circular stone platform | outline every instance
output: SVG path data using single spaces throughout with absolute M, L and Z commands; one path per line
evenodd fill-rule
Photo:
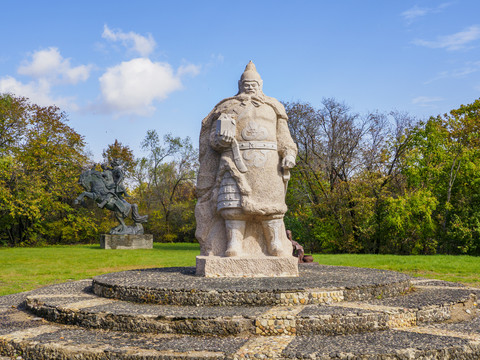
M 410 277 L 404 274 L 373 269 L 318 265 L 319 264 L 299 264 L 299 277 L 271 278 L 207 278 L 195 276 L 195 267 L 146 269 L 126 271 L 97 276 L 93 280 L 93 291 L 97 296 L 144 303 L 179 305 L 212 306 L 218 305 L 225 306 L 247 305 L 252 306 L 310 304 L 322 304 L 343 301 L 351 301 L 390 297 L 407 292 L 410 286 Z
M 122 331 L 133 333 L 182 334 L 198 335 L 237 336 L 262 335 L 266 336 L 285 335 L 309 335 L 316 334 L 329 335 L 350 334 L 383 330 L 401 327 L 408 328 L 418 324 L 448 321 L 462 321 L 472 317 L 476 310 L 475 300 L 470 289 L 454 287 L 443 288 L 418 286 L 407 294 L 391 298 L 367 300 L 363 301 L 289 306 L 204 306 L 153 305 L 98 297 L 91 292 L 91 287 L 80 280 L 73 289 L 71 282 L 67 289 L 60 285 L 50 287 L 48 294 L 31 294 L 26 299 L 25 306 L 30 312 L 49 321 L 88 328 Z
M 194 276 L 194 268 L 173 268 L 130 271 L 100 276 L 96 278 L 54 285 L 24 293 L 0 297 L 0 359 L 31 360 L 105 360 L 254 359 L 276 359 L 397 360 L 416 359 L 455 360 L 480 359 L 480 314 L 477 303 L 480 290 L 442 281 L 413 278 L 393 272 L 343 267 L 300 265 L 300 278 L 240 279 L 207 279 Z M 99 293 L 129 297 L 136 302 L 98 296 L 92 292 L 95 285 Z M 199 306 L 201 302 L 214 303 L 217 296 L 223 304 L 240 303 L 226 306 Z M 272 304 L 263 306 L 268 297 L 274 300 Z

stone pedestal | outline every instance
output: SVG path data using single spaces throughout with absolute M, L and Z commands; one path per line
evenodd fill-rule
M 102 234 L 100 241 L 100 245 L 102 249 L 153 249 L 153 234 L 131 235 L 116 235 Z
M 196 275 L 207 277 L 294 277 L 298 276 L 298 258 L 292 256 L 284 257 L 267 256 L 261 257 L 229 257 L 207 256 L 196 256 Z

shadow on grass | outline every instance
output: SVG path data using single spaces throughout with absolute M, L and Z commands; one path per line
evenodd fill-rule
M 197 243 L 154 243 L 154 249 L 163 250 L 184 250 L 199 251 L 199 244 Z
M 153 249 L 155 250 L 172 251 L 199 251 L 199 244 L 197 243 L 154 243 L 153 245 Z M 100 244 L 91 244 L 87 245 L 85 245 L 81 246 L 85 249 L 98 250 L 105 250 L 100 247 Z
M 199 251 L 199 243 L 153 243 L 153 250 L 174 251 Z M 80 246 L 84 249 L 99 250 L 105 250 L 100 247 L 100 244 L 85 244 Z
M 101 249 L 101 248 L 99 244 L 88 244 L 90 245 L 85 245 L 84 248 L 87 249 L 102 250 L 103 250 L 105 249 Z

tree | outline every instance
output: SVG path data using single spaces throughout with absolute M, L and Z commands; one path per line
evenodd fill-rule
M 293 185 L 297 184 L 301 188 L 291 190 L 307 201 L 313 218 L 308 221 L 310 226 L 314 227 L 316 222 L 320 227 L 325 228 L 325 220 L 330 224 L 328 228 L 330 233 L 329 237 L 341 238 L 340 241 L 323 242 L 322 247 L 335 251 L 344 251 L 353 252 L 359 250 L 358 227 L 360 221 L 357 210 L 357 199 L 355 193 L 355 177 L 361 169 L 360 154 L 361 144 L 367 130 L 368 119 L 361 118 L 358 114 L 351 113 L 347 106 L 332 99 L 324 99 L 322 108 L 317 110 L 304 103 L 285 103 L 289 121 L 289 125 L 292 136 L 299 149 L 297 165 L 293 172 Z
M 447 114 L 431 118 L 414 129 L 415 139 L 405 171 L 410 187 L 429 189 L 437 200 L 438 205 L 433 214 L 437 228 L 438 250 L 444 253 L 457 253 L 480 254 L 480 179 L 480 106 L 480 99 L 471 104 L 463 105 Z
M 0 131 L 2 136 L 0 154 L 0 241 L 8 245 L 33 244 L 45 242 L 70 242 L 83 240 L 95 232 L 96 227 L 84 210 L 76 210 L 72 205 L 72 194 L 80 191 L 77 180 L 82 168 L 87 164 L 87 158 L 84 152 L 84 139 L 66 124 L 68 117 L 55 106 L 43 107 L 29 103 L 27 99 L 15 97 L 11 95 L 0 95 Z
M 418 121 L 407 113 L 397 111 L 393 111 L 387 114 L 378 112 L 369 114 L 370 120 L 369 130 L 364 142 L 362 153 L 362 162 L 364 166 L 359 179 L 364 185 L 364 195 L 370 205 L 372 214 L 368 222 L 368 228 L 365 232 L 364 245 L 364 251 L 368 253 L 394 252 L 399 248 L 392 245 L 394 243 L 401 243 L 402 239 L 397 239 L 388 231 L 384 221 L 389 212 L 394 210 L 388 209 L 395 204 L 398 198 L 407 197 L 402 200 L 410 205 L 411 195 L 415 199 L 425 199 L 429 197 L 421 196 L 408 191 L 406 179 L 403 173 L 405 166 L 405 160 L 413 141 L 412 128 Z M 411 239 L 410 244 L 421 239 Z M 407 207 L 395 207 L 404 211 Z M 431 206 L 426 206 L 425 209 L 431 209 Z M 408 216 L 403 213 L 397 216 Z
M 292 171 L 292 178 L 287 198 L 290 210 L 286 217 L 286 225 L 303 236 L 300 240 L 312 251 L 345 252 L 372 252 L 389 251 L 385 243 L 386 233 L 383 221 L 384 212 L 388 204 L 393 204 L 392 200 L 404 193 L 406 184 L 402 172 L 405 156 L 412 137 L 409 130 L 414 121 L 408 114 L 395 111 L 387 114 L 376 112 L 362 116 L 351 112 L 347 106 L 332 99 L 324 99 L 320 109 L 314 109 L 311 105 L 303 103 L 289 103 L 285 104 L 289 120 L 290 131 L 299 149 L 297 165 Z
M 135 195 L 139 200 L 141 208 L 150 216 L 149 221 L 144 228 L 149 231 L 160 241 L 192 241 L 194 237 L 195 224 L 194 219 L 194 212 L 195 198 L 194 194 L 198 153 L 191 143 L 190 138 L 181 139 L 168 134 L 164 136 L 162 144 L 156 130 L 149 130 L 142 144 L 142 148 L 148 152 L 148 156 L 140 159 L 137 164 L 137 169 L 135 175 L 137 186 L 135 190 Z
M 124 145 L 116 139 L 115 139 L 114 143 L 107 146 L 107 148 L 103 150 L 102 155 L 104 163 L 110 164 L 113 162 L 117 163 L 125 172 L 130 177 L 133 173 L 137 164 L 132 150 L 128 146 Z
M 27 106 L 26 102 L 19 98 L 15 98 L 8 94 L 0 95 L 0 151 L 2 156 L 11 154 L 12 150 L 21 142 L 25 134 L 25 130 L 28 121 L 26 117 L 28 113 L 26 108 Z

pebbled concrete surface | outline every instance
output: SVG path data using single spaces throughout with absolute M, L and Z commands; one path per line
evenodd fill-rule
M 367 300 L 366 303 L 367 303 L 385 306 L 391 306 L 412 309 L 421 309 L 427 307 L 438 305 L 439 303 L 444 304 L 451 304 L 463 301 L 468 301 L 472 291 L 468 289 L 461 289 L 445 287 L 446 288 L 419 288 L 414 291 L 403 296 L 399 296 L 394 298 L 378 299 Z
M 199 306 L 157 305 L 137 303 L 99 297 L 92 293 L 87 282 L 68 283 L 64 288 L 60 285 L 52 286 L 51 291 L 46 294 L 34 294 L 26 298 L 27 309 L 41 317 L 54 322 L 93 328 L 127 331 L 132 332 L 230 335 L 235 334 L 258 334 L 272 336 L 280 334 L 308 334 L 312 333 L 333 334 L 343 334 L 379 330 L 398 327 L 410 327 L 420 323 L 428 323 L 448 320 L 455 321 L 464 320 L 472 316 L 475 309 L 468 289 L 445 287 L 443 291 L 438 288 L 417 288 L 414 292 L 388 299 L 359 302 L 344 302 L 318 305 L 288 306 Z M 455 309 L 455 318 L 451 317 Z
M 169 306 L 132 303 L 97 297 L 91 293 L 91 279 L 56 285 L 29 292 L 0 297 L 0 360 L 56 360 L 79 359 L 86 360 L 221 359 L 268 358 L 285 359 L 404 360 L 408 359 L 451 360 L 480 359 L 480 315 L 477 309 L 469 309 L 472 317 L 458 322 L 425 323 L 419 327 L 412 323 L 406 328 L 383 329 L 381 324 L 370 324 L 381 319 L 371 315 L 383 312 L 392 316 L 403 315 L 420 309 L 425 316 L 434 307 L 449 309 L 446 305 L 464 300 L 472 293 L 480 294 L 480 290 L 434 281 L 419 282 L 415 284 L 417 291 L 395 297 L 343 303 L 279 307 L 266 306 L 224 307 Z M 54 307 L 70 306 L 72 311 L 101 314 L 106 318 L 115 319 L 115 315 L 124 315 L 131 318 L 152 317 L 163 321 L 167 318 L 175 322 L 186 317 L 189 322 L 195 317 L 208 322 L 216 317 L 223 318 L 234 317 L 241 314 L 244 319 L 250 317 L 268 325 L 271 320 L 276 326 L 283 322 L 292 327 L 302 328 L 307 332 L 322 324 L 320 329 L 345 324 L 350 325 L 359 319 L 364 321 L 364 332 L 339 335 L 307 334 L 300 331 L 297 335 L 261 336 L 243 333 L 232 336 L 219 336 L 142 333 L 96 329 L 60 324 L 47 321 L 36 315 L 26 311 L 22 304 L 29 297 Z M 388 318 L 383 322 L 388 325 Z
M 10 348 L 4 345 L 2 350 L 2 343 L 16 344 L 19 351 L 23 348 L 32 347 L 30 355 L 34 359 L 50 359 L 49 348 L 65 348 L 70 355 L 66 359 L 74 358 L 74 354 L 79 352 L 90 353 L 96 353 L 95 349 L 108 353 L 125 354 L 135 351 L 140 354 L 151 351 L 188 352 L 200 351 L 207 352 L 216 352 L 222 355 L 235 352 L 247 341 L 249 337 L 187 336 L 163 334 L 142 334 L 86 329 L 65 325 L 53 324 L 37 318 L 24 311 L 10 309 L 0 314 L 0 354 Z M 31 359 L 27 356 L 22 359 Z M 41 349 L 37 345 L 41 343 Z M 36 348 L 36 354 L 32 351 Z
M 441 329 L 449 331 L 458 332 L 467 334 L 480 335 L 480 315 L 469 321 L 465 321 L 456 323 L 442 324 L 430 324 L 429 328 L 436 329 Z
M 29 296 L 36 295 L 49 295 L 53 293 L 68 294 L 68 296 L 86 296 L 83 294 L 91 290 L 92 279 L 84 279 L 84 280 L 68 282 L 49 286 L 26 292 L 25 292 L 3 296 L 0 296 L 0 312 L 2 309 L 20 306 L 23 301 Z
M 102 275 L 93 278 L 95 282 L 111 286 L 142 287 L 153 289 L 169 289 L 189 291 L 193 290 L 238 291 L 294 291 L 315 288 L 321 289 L 350 288 L 358 288 L 369 286 L 381 285 L 410 280 L 409 276 L 395 272 L 361 268 L 339 267 L 320 265 L 305 265 L 299 264 L 299 278 L 204 278 L 195 276 L 195 267 L 147 269 L 134 270 Z
M 297 336 L 281 354 L 286 358 L 302 359 L 306 358 L 329 359 L 447 359 L 477 359 L 480 354 L 480 346 L 460 338 L 391 330 L 359 334 L 335 336 Z
M 452 287 L 468 287 L 460 283 L 452 282 L 451 282 L 435 279 L 431 279 L 419 277 L 415 277 L 411 279 L 411 281 L 414 286 L 431 286 Z
M 422 328 L 421 332 L 430 329 L 431 333 L 417 332 L 414 327 L 410 331 L 392 330 L 337 336 L 325 336 L 321 335 L 264 337 L 248 336 L 194 336 L 159 334 L 141 334 L 76 328 L 72 326 L 58 325 L 33 319 L 27 313 L 12 309 L 2 317 L 0 322 L 4 328 L 10 329 L 8 333 L 0 335 L 0 353 L 15 358 L 34 360 L 59 359 L 114 359 L 121 360 L 197 358 L 204 359 L 266 358 L 268 356 L 273 358 L 312 359 L 399 359 L 454 359 L 480 359 L 480 336 L 478 332 L 478 318 L 454 328 L 450 325 L 453 331 L 443 328 L 444 332 L 440 335 L 435 334 L 436 327 Z M 451 336 L 462 329 L 477 332 L 474 337 Z
M 225 306 L 220 309 L 216 306 L 190 306 L 168 305 L 159 306 L 152 304 L 148 304 L 136 303 L 118 300 L 106 299 L 105 304 L 89 306 L 89 304 L 93 304 L 98 297 L 92 293 L 87 297 L 73 298 L 69 296 L 63 297 L 44 297 L 32 295 L 28 297 L 29 301 L 36 301 L 50 307 L 59 307 L 68 310 L 80 310 L 87 313 L 106 313 L 114 315 L 143 316 L 154 317 L 158 319 L 170 318 L 168 319 L 191 318 L 212 319 L 220 316 L 225 317 L 239 316 L 246 317 L 254 317 L 261 314 L 271 307 L 259 306 L 255 307 L 249 306 Z
M 93 293 L 103 297 L 139 302 L 160 304 L 210 306 L 247 305 L 251 306 L 268 305 L 303 305 L 315 303 L 328 303 L 346 300 L 361 300 L 383 296 L 395 296 L 407 290 L 410 286 L 410 276 L 393 272 L 370 269 L 309 265 L 299 266 L 300 277 L 296 278 L 204 278 L 195 276 L 195 268 L 172 268 L 137 270 L 108 274 L 95 277 L 93 283 Z

